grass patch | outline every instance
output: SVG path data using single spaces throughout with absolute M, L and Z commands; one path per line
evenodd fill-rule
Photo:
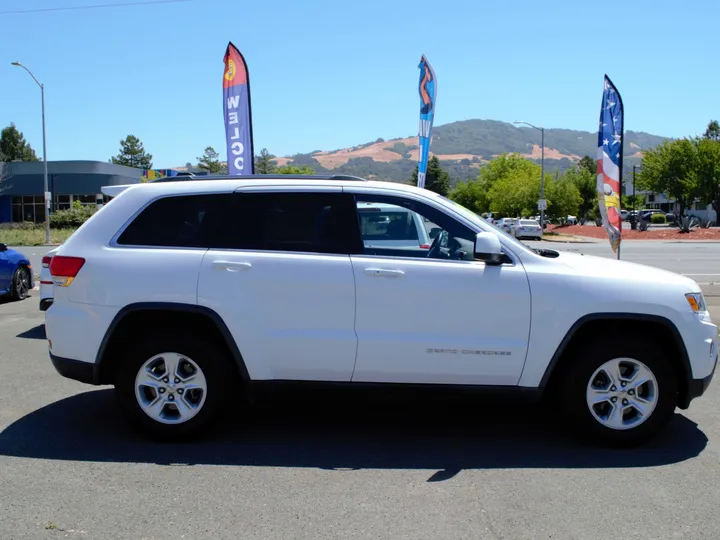
M 45 244 L 45 230 L 41 228 L 39 229 L 0 229 L 0 243 L 4 243 L 10 246 L 36 246 Z M 51 229 L 50 233 L 51 239 L 51 243 L 64 243 L 76 229 Z

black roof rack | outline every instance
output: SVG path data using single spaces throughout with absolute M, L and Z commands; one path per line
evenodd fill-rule
M 161 182 L 190 181 L 188 180 L 234 180 L 257 179 L 281 179 L 304 180 L 337 180 L 366 181 L 366 179 L 356 176 L 339 174 L 327 175 L 295 175 L 273 174 L 230 175 L 209 175 L 205 174 L 195 175 L 189 172 L 180 172 L 175 176 L 165 177 L 149 181 L 154 183 Z

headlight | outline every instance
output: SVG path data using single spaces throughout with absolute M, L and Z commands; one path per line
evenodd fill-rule
M 688 302 L 692 310 L 696 313 L 702 313 L 708 311 L 702 293 L 689 293 L 685 295 Z

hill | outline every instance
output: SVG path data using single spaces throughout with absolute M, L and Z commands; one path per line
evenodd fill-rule
M 476 176 L 480 166 L 496 156 L 508 152 L 517 152 L 538 163 L 541 157 L 540 133 L 536 130 L 499 121 L 474 119 L 434 126 L 431 152 L 439 157 L 442 164 L 450 173 L 452 183 Z M 404 182 L 408 180 L 416 165 L 418 155 L 417 136 L 387 140 L 382 139 L 348 148 L 329 151 L 317 151 L 310 153 L 276 158 L 279 165 L 306 165 L 313 168 L 319 174 L 332 173 L 358 175 L 367 178 Z M 597 152 L 597 133 L 563 129 L 545 129 L 545 162 L 546 172 L 564 171 L 587 154 L 594 158 Z M 633 164 L 639 164 L 642 157 L 642 149 L 654 147 L 667 138 L 642 132 L 626 131 L 624 145 L 624 168 L 627 175 Z

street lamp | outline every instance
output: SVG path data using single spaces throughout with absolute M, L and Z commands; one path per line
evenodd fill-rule
M 50 244 L 50 219 L 49 215 L 50 211 L 50 205 L 51 195 L 49 194 L 47 164 L 46 141 L 45 109 L 44 100 L 44 85 L 40 82 L 37 79 L 27 67 L 18 62 L 12 62 L 12 66 L 20 67 L 26 70 L 40 88 L 41 92 L 42 114 L 43 149 L 44 175 L 44 191 L 43 195 L 45 203 L 45 218 L 44 222 L 45 228 L 45 243 Z
M 544 128 L 536 126 L 527 122 L 521 121 L 514 121 L 513 124 L 523 124 L 540 131 L 541 133 L 541 181 L 540 200 L 544 202 L 539 203 L 541 215 L 541 226 L 543 229 L 545 225 L 544 221 L 545 201 L 545 197 L 544 166 Z

